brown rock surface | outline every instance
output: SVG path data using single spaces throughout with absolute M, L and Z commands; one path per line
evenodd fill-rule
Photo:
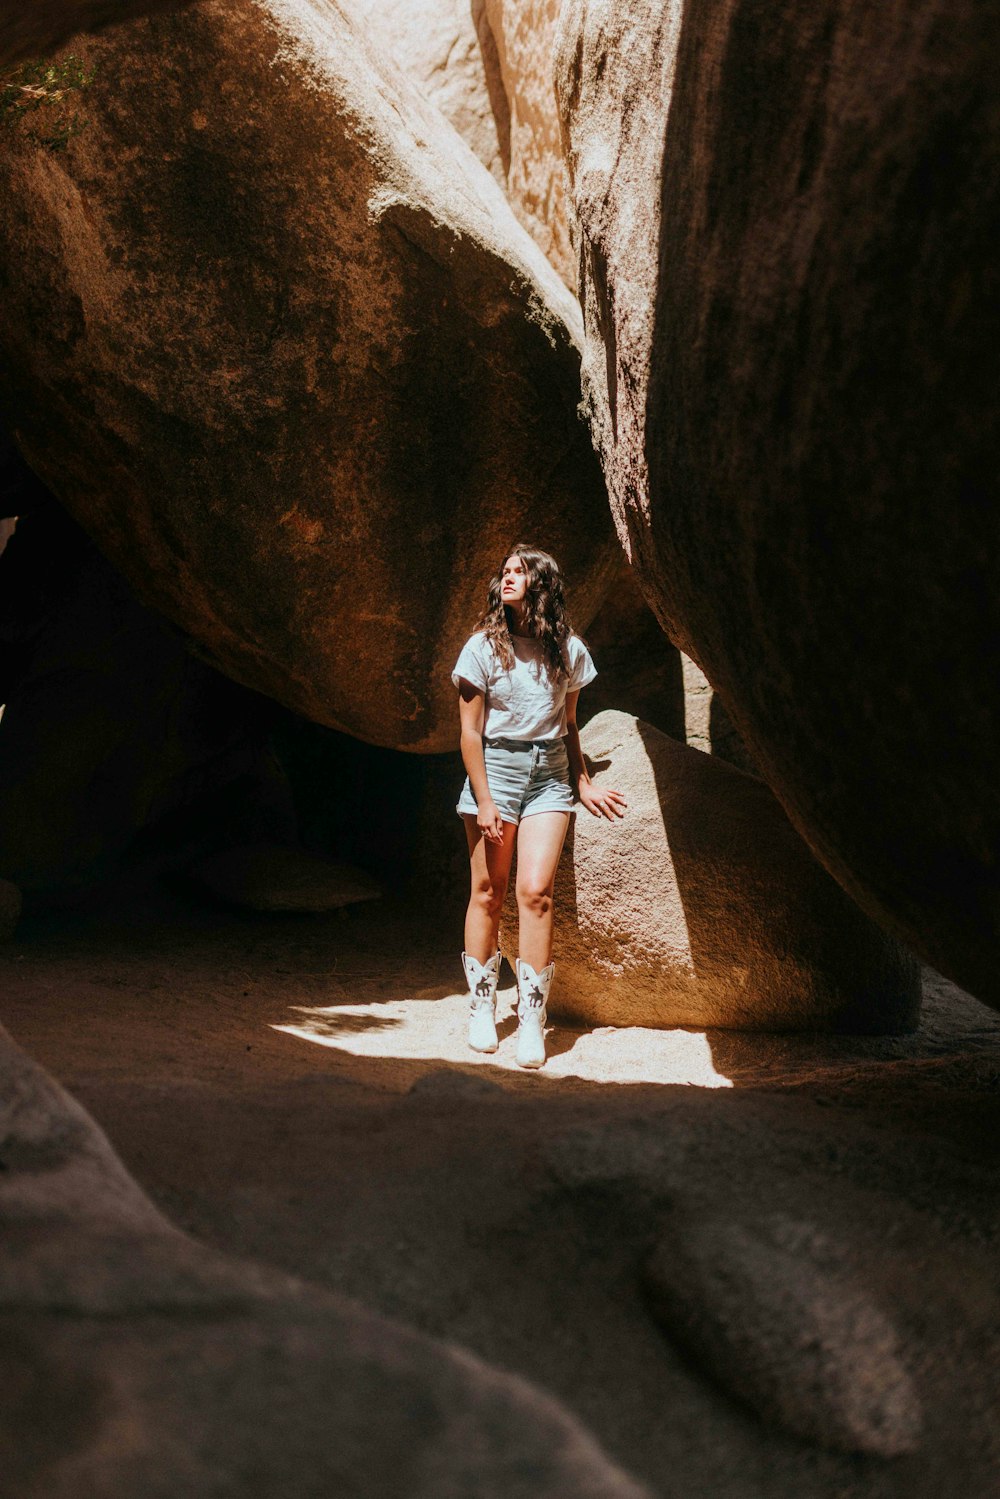
M 766 11 L 739 0 L 706 8 L 570 0 L 562 12 L 559 79 L 574 197 L 584 242 L 587 388 L 618 527 L 662 623 L 719 690 L 757 764 L 818 856 L 856 898 L 972 992 L 999 1004 L 1000 838 L 997 552 L 995 351 L 998 340 L 995 242 L 1000 228 L 996 5 L 791 3 Z
M 3 1252 L 0 1282 L 5 1490 L 13 1499 L 36 1493 L 63 1499 L 83 1493 L 298 1496 L 314 1493 L 375 1496 L 466 1494 L 638 1499 L 643 1491 L 608 1461 L 555 1401 L 513 1377 L 496 1373 L 461 1351 L 400 1328 L 350 1302 L 309 1288 L 283 1274 L 226 1259 L 173 1229 L 133 1181 L 89 1116 L 0 1032 Z
M 595 1025 L 713 1026 L 736 1029 L 889 1033 L 913 1029 L 919 1012 L 919 975 L 914 959 L 858 909 L 815 860 L 764 783 L 669 737 L 623 713 L 606 712 L 589 722 L 580 739 L 596 780 L 619 789 L 629 802 L 626 817 L 613 825 L 578 812 L 556 884 L 554 949 L 557 966 L 550 1007 L 553 1014 Z M 516 956 L 516 912 L 509 896 L 503 948 L 509 960 Z
M 764 1420 L 824 1446 L 888 1458 L 919 1450 L 924 1427 L 923 1413 L 902 1354 L 902 1339 L 868 1287 L 863 1285 L 854 1266 L 843 1266 L 843 1253 L 812 1226 L 778 1214 L 743 1223 L 722 1217 L 680 1215 L 669 1215 L 644 1273 L 651 1306 L 671 1337 L 738 1399 L 750 1404 Z
M 600 453 L 619 535 L 630 558 L 638 564 L 629 507 L 642 507 L 649 488 L 646 460 L 646 406 L 658 267 L 659 219 L 657 211 L 663 145 L 681 7 L 678 0 L 666 6 L 647 0 L 601 6 L 589 0 L 566 0 L 559 14 L 553 66 L 571 211 L 579 236 L 580 297 L 585 324 L 584 385 L 594 439 Z
M 571 240 L 567 207 L 566 181 L 554 87 L 554 48 L 559 9 L 558 0 L 472 0 L 474 12 L 488 25 L 495 46 L 509 113 L 509 163 L 506 186 L 514 211 L 571 289 L 577 289 L 577 259 Z
M 417 84 L 429 101 L 437 107 L 502 187 L 506 184 L 509 134 L 505 97 L 498 122 L 494 104 L 502 87 L 493 46 L 482 47 L 468 0 L 352 0 L 342 7 L 362 22 L 370 41 L 395 62 Z
M 446 750 L 455 741 L 451 665 L 480 608 L 486 580 L 513 536 L 543 537 L 575 580 L 575 607 L 584 626 L 599 599 L 614 546 L 601 476 L 579 407 L 578 308 L 540 252 L 514 219 L 499 188 L 441 117 L 395 69 L 390 80 L 341 10 L 312 0 L 212 0 L 173 17 L 134 23 L 84 49 L 97 78 L 86 94 L 82 131 L 58 154 L 21 144 L 3 157 L 0 186 L 9 209 L 0 225 L 2 396 L 25 454 L 148 602 L 179 622 L 229 674 L 313 718 L 375 742 L 418 751 Z
M 0 0 L 0 69 L 31 59 L 43 58 L 81 32 L 95 31 L 128 19 L 158 11 L 178 9 L 192 0 L 32 0 L 30 7 L 12 0 Z

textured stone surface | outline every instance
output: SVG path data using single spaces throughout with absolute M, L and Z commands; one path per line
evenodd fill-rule
M 192 0 L 32 0 L 30 7 L 11 0 L 0 0 L 0 69 L 22 62 L 47 56 L 81 31 L 93 31 L 118 22 L 149 13 L 176 9 Z
M 513 537 L 543 537 L 575 580 L 574 603 L 583 626 L 598 602 L 615 545 L 600 471 L 579 406 L 578 306 L 516 220 L 497 185 L 439 114 L 397 69 L 388 74 L 341 9 L 315 0 L 213 0 L 172 17 L 133 23 L 83 49 L 98 74 L 81 107 L 83 130 L 58 154 L 15 142 L 0 168 L 6 211 L 0 228 L 2 397 L 26 456 L 148 602 L 180 623 L 229 674 L 308 716 L 377 743 L 429 752 L 454 744 L 453 661 L 481 607 L 486 582 Z
M 554 88 L 554 49 L 559 0 L 472 0 L 473 9 L 489 27 L 495 46 L 509 113 L 509 164 L 506 186 L 514 211 L 570 287 L 577 288 L 577 267 L 567 215 L 566 182 Z
M 841 1265 L 834 1245 L 810 1225 L 780 1216 L 743 1223 L 723 1217 L 672 1214 L 644 1270 L 650 1305 L 668 1333 L 735 1398 L 750 1405 L 763 1420 L 823 1446 L 893 1458 L 917 1449 L 923 1434 L 922 1412 L 912 1379 L 903 1360 L 901 1338 L 855 1270 Z
M 258 843 L 223 850 L 198 863 L 190 873 L 217 897 L 230 903 L 260 911 L 286 911 L 319 912 L 332 910 L 379 897 L 381 892 L 377 884 L 359 870 L 301 849 L 274 844 Z
M 285 1275 L 227 1259 L 175 1231 L 135 1184 L 89 1116 L 0 1032 L 0 1138 L 5 1168 L 0 1181 L 3 1252 L 0 1262 L 3 1400 L 0 1410 L 6 1493 L 68 1499 L 81 1493 L 297 1496 L 333 1492 L 354 1497 L 465 1494 L 639 1499 L 643 1491 L 610 1462 L 556 1402 L 515 1377 L 498 1374 L 456 1348 L 411 1333 L 341 1298 L 311 1289 Z
M 569 0 L 561 16 L 559 81 L 575 204 L 584 238 L 587 387 L 618 526 L 662 623 L 720 692 L 760 769 L 822 861 L 868 910 L 891 922 L 936 965 L 982 998 L 999 1004 L 1000 867 L 998 518 L 996 402 L 998 179 L 997 5 L 931 1 L 876 8 L 852 0 L 794 1 L 766 10 L 744 0 L 699 7 Z
M 661 163 L 681 9 L 679 0 L 665 6 L 653 0 L 617 0 L 602 6 L 591 0 L 566 0 L 559 14 L 554 59 L 555 89 L 562 130 L 571 211 L 579 238 L 580 297 L 585 324 L 584 385 L 595 443 L 600 452 L 619 535 L 631 559 L 636 543 L 628 519 L 631 507 L 644 507 L 648 490 L 646 455 L 646 407 L 658 265 Z
M 552 1015 L 577 1018 L 593 1025 L 716 1026 L 724 1028 L 888 1033 L 913 1029 L 919 1013 L 919 974 L 914 959 L 861 912 L 814 859 L 763 782 L 666 736 L 625 714 L 607 711 L 588 723 L 580 738 L 595 779 L 623 792 L 628 802 L 627 816 L 613 825 L 578 811 L 556 884 L 554 950 L 556 973 L 550 1005 Z M 516 915 L 509 899 L 503 950 L 509 959 L 516 955 Z
M 342 6 L 363 23 L 370 41 L 391 59 L 418 84 L 426 97 L 438 108 L 500 184 L 505 186 L 509 151 L 509 123 L 492 36 L 484 48 L 468 0 L 351 0 Z

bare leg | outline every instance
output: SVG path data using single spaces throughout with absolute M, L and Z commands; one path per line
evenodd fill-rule
M 503 842 L 498 844 L 485 839 L 480 832 L 474 815 L 463 814 L 470 855 L 471 891 L 465 924 L 465 951 L 481 963 L 485 963 L 496 953 L 500 916 L 506 893 L 516 839 L 517 825 L 509 822 L 503 822 Z
M 538 973 L 550 962 L 552 950 L 553 894 L 555 878 L 571 815 L 567 812 L 545 812 L 523 817 L 518 836 L 518 864 L 516 888 L 519 916 L 519 957 Z

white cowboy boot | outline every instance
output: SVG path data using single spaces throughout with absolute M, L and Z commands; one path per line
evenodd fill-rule
M 471 1048 L 480 1052 L 493 1052 L 497 1050 L 498 1040 L 495 1023 L 495 1005 L 501 957 L 499 951 L 483 965 L 463 951 L 462 960 L 469 989 L 470 1005 L 468 1043 Z
M 553 962 L 537 974 L 530 965 L 517 959 L 518 1027 L 516 1062 L 524 1068 L 537 1068 L 543 1065 L 545 1058 L 544 1032 L 546 1021 L 546 1007 L 554 970 Z

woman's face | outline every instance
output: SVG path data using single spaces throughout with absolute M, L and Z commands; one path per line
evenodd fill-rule
M 501 600 L 504 605 L 513 606 L 523 603 L 525 598 L 528 578 L 526 565 L 517 554 L 509 556 L 503 566 L 501 578 Z

